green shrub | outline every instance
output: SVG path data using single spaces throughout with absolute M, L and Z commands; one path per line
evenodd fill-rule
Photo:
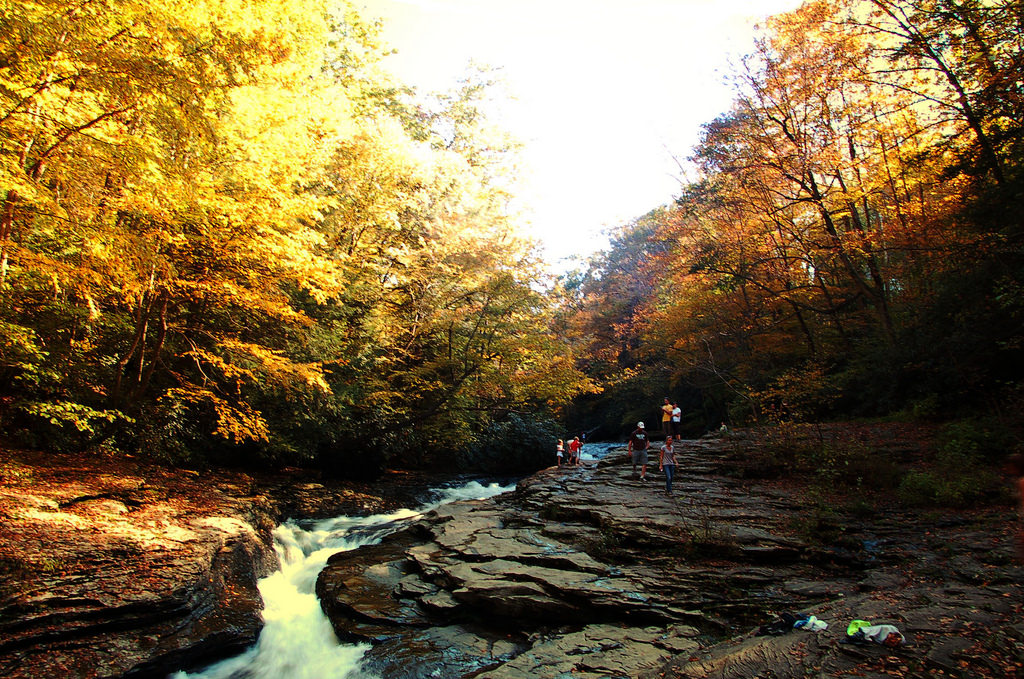
M 866 484 L 879 489 L 891 489 L 897 486 L 903 472 L 896 461 L 880 454 L 867 443 L 852 433 L 811 424 L 783 423 L 778 425 L 754 430 L 745 438 L 737 437 L 736 451 L 741 460 L 735 465 L 743 476 L 758 478 L 771 478 L 792 475 L 816 477 L 817 482 L 827 487 L 863 488 Z
M 949 424 L 940 432 L 939 463 L 949 468 L 964 462 L 975 464 L 1001 460 L 1018 443 L 1012 432 L 998 422 L 978 420 L 964 420 Z
M 912 506 L 926 506 L 935 504 L 938 493 L 939 481 L 932 472 L 920 471 L 915 470 L 908 473 L 901 481 L 897 491 L 898 496 L 903 503 Z
M 913 506 L 938 506 L 956 508 L 963 508 L 1005 500 L 1004 494 L 998 492 L 998 477 L 989 470 L 976 470 L 964 469 L 959 474 L 948 470 L 939 472 L 925 471 L 910 472 L 902 481 L 898 490 L 898 497 L 906 504 Z
M 904 503 L 914 506 L 938 506 L 958 508 L 1005 501 L 1005 493 L 1000 492 L 1000 478 L 993 466 L 993 462 L 1002 458 L 1014 444 L 1013 435 L 1003 428 L 976 421 L 961 421 L 946 426 L 940 434 L 941 442 L 935 458 L 934 469 L 913 471 L 904 476 L 898 489 L 898 496 Z
M 95 409 L 87 405 L 71 401 L 55 400 L 54 401 L 18 402 L 14 409 L 20 411 L 23 420 L 30 423 L 30 427 L 18 437 L 22 440 L 28 440 L 34 445 L 51 450 L 63 452 L 82 450 L 102 439 L 117 428 L 135 423 L 133 419 L 116 409 Z
M 744 436 L 735 436 L 734 460 L 725 465 L 729 473 L 745 478 L 776 478 L 810 470 L 809 462 L 818 444 L 812 430 L 812 425 L 783 423 L 778 425 L 748 430 Z

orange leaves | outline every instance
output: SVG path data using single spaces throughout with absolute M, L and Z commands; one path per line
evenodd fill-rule
M 237 400 L 230 401 L 219 396 L 209 389 L 184 387 L 168 389 L 161 398 L 169 408 L 178 408 L 184 406 L 208 407 L 212 410 L 215 427 L 213 434 L 234 444 L 239 444 L 251 441 L 268 441 L 267 423 L 262 416 L 245 401 Z
M 963 120 L 954 120 L 969 102 L 955 102 L 942 91 L 948 82 L 920 82 L 920 78 L 949 78 L 938 70 L 923 74 L 939 58 L 977 79 L 986 44 L 1003 48 L 1019 42 L 1018 32 L 1007 30 L 1003 2 L 981 17 L 972 6 L 953 18 L 928 3 L 847 0 L 837 3 L 816 2 L 769 22 L 757 49 L 737 75 L 735 107 L 708 124 L 692 159 L 703 173 L 667 208 L 655 211 L 615 233 L 610 253 L 596 263 L 586 289 L 585 316 L 595 339 L 589 355 L 625 365 L 648 365 L 652 377 L 667 368 L 672 379 L 700 385 L 720 380 L 732 393 L 757 394 L 795 414 L 858 398 L 832 388 L 827 377 L 850 368 L 857 350 L 897 353 L 900 339 L 940 297 L 936 291 L 963 260 L 988 254 L 982 238 L 959 226 L 970 218 L 958 213 L 971 198 L 975 158 Z M 865 10 L 885 6 L 921 18 L 923 33 L 914 38 L 909 25 L 887 35 L 882 20 Z M 933 56 L 913 50 L 901 52 L 890 41 L 940 50 Z M 982 31 L 971 41 L 961 34 L 970 19 Z M 955 43 L 946 43 L 939 25 L 950 21 Z M 996 70 L 1006 67 L 999 52 L 988 66 Z

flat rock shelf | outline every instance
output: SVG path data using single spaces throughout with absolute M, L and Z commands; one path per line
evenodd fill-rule
M 668 496 L 653 460 L 646 481 L 635 480 L 623 447 L 578 467 L 549 468 L 520 481 L 515 490 L 487 500 L 449 503 L 401 527 L 378 544 L 334 554 L 316 581 L 320 603 L 341 642 L 369 642 L 362 665 L 383 679 L 433 677 L 745 677 L 1015 677 L 1024 656 L 1023 572 L 1014 540 L 1021 524 L 1011 503 L 968 510 L 907 511 L 880 492 L 852 494 L 790 480 L 745 478 L 742 435 L 682 442 L 673 496 Z M 418 506 L 437 478 L 398 471 L 373 484 L 333 483 L 296 471 L 263 477 L 225 471 L 191 472 L 146 464 L 133 457 L 60 456 L 0 449 L 0 677 L 158 677 L 234 655 L 253 644 L 264 625 L 259 579 L 278 568 L 271 532 L 282 519 L 362 516 Z M 896 648 L 840 644 L 851 619 L 896 625 L 912 643 Z M 780 636 L 756 636 L 755 631 L 783 611 L 812 614 L 829 624 L 824 632 L 793 631 Z M 888 431 L 864 443 L 878 454 L 914 461 L 918 444 Z
M 1006 509 L 919 517 L 892 509 L 848 516 L 839 505 L 831 508 L 841 536 L 831 545 L 804 537 L 800 520 L 808 511 L 805 495 L 777 482 L 742 480 L 725 475 L 728 445 L 715 439 L 683 442 L 673 494 L 669 496 L 653 461 L 645 482 L 633 478 L 624 450 L 613 451 L 597 464 L 545 470 L 519 483 L 516 491 L 484 501 L 448 504 L 375 545 L 332 556 L 316 584 L 321 603 L 340 639 L 373 643 L 365 659 L 369 670 L 386 678 L 441 677 L 543 678 L 548 677 L 777 677 L 887 675 L 887 666 L 908 676 L 1011 676 L 984 644 L 1001 644 L 1006 658 L 1024 649 L 1024 626 L 1020 621 L 1022 570 L 1013 553 L 1013 518 Z M 896 649 L 839 644 L 853 618 L 897 625 L 912 643 Z M 795 631 L 781 636 L 756 636 L 756 629 L 782 611 L 812 613 L 830 625 L 824 632 Z

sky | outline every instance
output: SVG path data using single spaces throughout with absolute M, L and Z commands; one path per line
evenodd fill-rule
M 685 161 L 699 138 L 702 125 L 728 110 L 734 95 L 725 78 L 740 56 L 751 51 L 754 26 L 768 15 L 796 9 L 800 0 L 360 0 L 355 0 L 368 16 L 383 19 L 383 40 L 397 52 L 383 63 L 399 80 L 425 93 L 450 90 L 474 62 L 497 68 L 511 97 L 501 106 L 498 123 L 522 143 L 518 193 L 527 234 L 538 239 L 553 270 L 569 270 L 608 243 L 607 231 L 672 201 L 687 178 L 694 178 Z

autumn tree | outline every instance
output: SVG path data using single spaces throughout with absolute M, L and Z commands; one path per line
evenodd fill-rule
M 842 3 L 808 3 L 796 11 L 773 18 L 735 76 L 736 98 L 733 108 L 708 124 L 692 158 L 701 175 L 678 196 L 674 207 L 632 233 L 653 254 L 644 275 L 649 287 L 640 297 L 614 292 L 617 303 L 631 306 L 630 340 L 646 371 L 699 389 L 712 410 L 722 411 L 727 404 L 751 417 L 816 418 L 839 412 L 881 413 L 908 407 L 924 412 L 977 402 L 998 381 L 996 361 L 1011 375 L 1019 375 L 1019 309 L 1007 292 L 1019 289 L 1018 215 L 1008 213 L 1020 164 L 1012 155 L 1019 142 L 1015 85 L 1020 76 L 1018 14 L 1009 3 L 854 0 Z M 585 314 L 596 319 L 607 305 L 596 288 L 584 302 Z M 594 279 L 624 282 L 631 277 L 595 261 Z
M 60 448 L 105 440 L 177 461 L 304 462 L 357 455 L 394 439 L 403 427 L 435 421 L 441 414 L 473 434 L 487 425 L 476 412 L 542 407 L 553 395 L 544 374 L 575 375 L 560 346 L 545 341 L 540 332 L 547 308 L 528 245 L 515 240 L 513 216 L 502 214 L 507 188 L 494 182 L 495 153 L 474 148 L 481 119 L 462 120 L 472 101 L 451 100 L 461 142 L 451 148 L 433 143 L 423 103 L 379 69 L 384 47 L 375 28 L 348 5 L 329 15 L 305 0 L 270 4 L 221 0 L 196 6 L 177 2 L 65 3 L 7 2 L 0 45 L 0 142 L 2 206 L 0 213 L 0 328 L 5 430 Z
M 547 412 L 588 385 L 573 365 L 561 340 L 547 333 L 551 306 L 539 292 L 544 286 L 541 269 L 530 245 L 516 236 L 515 217 L 507 212 L 507 169 L 515 149 L 502 134 L 485 124 L 480 100 L 488 90 L 476 81 L 487 74 L 476 72 L 457 85 L 455 92 L 433 99 L 414 118 L 420 125 L 384 126 L 377 131 L 391 142 L 342 146 L 335 169 L 347 182 L 335 181 L 328 190 L 339 200 L 324 220 L 332 243 L 328 254 L 347 268 L 348 290 L 337 298 L 348 317 L 338 363 L 330 369 L 335 393 L 343 396 L 346 416 L 358 413 L 342 438 L 321 449 L 321 457 L 346 465 L 358 439 L 374 438 L 401 457 L 432 457 L 431 451 L 462 451 L 489 427 L 511 413 Z M 382 163 L 381 150 L 403 148 L 393 140 L 407 132 L 420 141 L 416 154 L 394 154 Z

